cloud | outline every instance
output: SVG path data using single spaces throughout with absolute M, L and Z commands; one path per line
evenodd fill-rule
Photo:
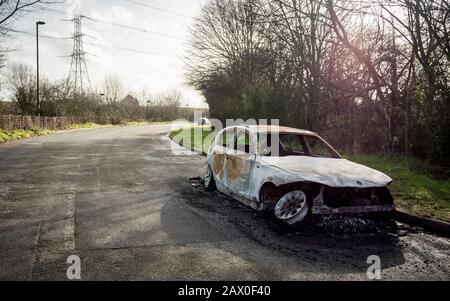
M 89 74 L 94 86 L 101 87 L 105 77 L 109 75 L 116 75 L 121 78 L 129 91 L 140 91 L 145 90 L 151 93 L 158 93 L 168 89 L 180 88 L 188 95 L 193 104 L 200 104 L 203 98 L 191 88 L 183 87 L 185 81 L 184 74 L 184 64 L 176 55 L 183 56 L 186 48 L 187 27 L 193 20 L 140 6 L 123 0 L 102 0 L 90 1 L 68 0 L 64 7 L 65 15 L 56 17 L 49 15 L 30 16 L 17 27 L 34 33 L 34 19 L 41 18 L 48 23 L 42 29 L 42 33 L 56 37 L 70 37 L 73 33 L 73 23 L 59 21 L 63 18 L 68 19 L 78 12 L 101 22 L 95 22 L 86 18 L 82 20 L 83 31 L 86 35 L 83 39 L 85 48 Z M 70 57 L 61 57 L 68 55 L 72 52 L 72 40 L 58 40 L 40 39 L 42 73 L 51 78 L 65 78 L 69 71 Z M 151 4 L 165 9 L 194 16 L 198 13 L 198 0 L 165 0 L 163 1 L 152 1 Z M 23 51 L 10 58 L 15 61 L 25 61 L 34 66 L 35 62 L 35 40 L 33 36 L 23 39 Z M 161 34 L 161 36 L 115 26 L 109 23 L 116 23 L 143 29 Z M 138 51 L 149 52 L 166 55 L 162 56 L 139 53 Z M 162 35 L 182 36 L 182 39 L 173 39 Z M 123 48 L 136 50 L 136 52 L 121 50 L 115 48 Z M 139 0 L 145 4 L 145 0 Z

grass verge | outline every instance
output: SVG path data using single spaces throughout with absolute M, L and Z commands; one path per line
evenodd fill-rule
M 408 211 L 422 216 L 431 217 L 450 222 L 450 180 L 443 180 L 436 178 L 435 168 L 423 162 L 414 159 L 385 156 L 369 155 L 353 155 L 345 154 L 344 157 L 352 161 L 365 165 L 383 172 L 390 176 L 393 180 L 390 189 L 395 199 L 396 205 Z M 206 152 L 214 139 L 214 133 L 207 127 L 197 127 L 181 128 L 170 132 L 169 135 L 174 141 L 187 147 L 191 147 Z M 194 135 L 195 131 L 202 135 Z
M 423 216 L 432 217 L 450 222 L 450 180 L 442 180 L 438 179 L 429 171 L 434 169 L 433 167 L 415 159 L 373 155 L 346 155 L 348 159 L 381 171 L 390 176 L 393 180 L 390 187 L 392 193 L 398 206 L 410 212 Z
M 66 130 L 85 129 L 83 128 L 98 128 L 109 127 L 113 125 L 102 125 L 95 123 L 85 123 L 83 124 L 71 124 L 65 127 Z
M 171 121 L 144 121 L 140 122 L 128 122 L 124 125 L 129 126 L 137 126 L 154 125 L 161 125 L 170 124 L 173 122 Z
M 57 132 L 52 130 L 46 129 L 20 130 L 8 130 L 0 129 L 0 143 L 4 143 L 10 141 L 24 139 L 33 137 L 38 136 L 48 135 Z M 167 124 L 171 122 L 126 122 L 128 123 L 118 125 L 106 124 L 106 125 L 94 123 L 72 124 L 65 127 L 64 130 L 72 130 L 92 128 L 101 128 L 117 126 L 141 126 L 150 125 Z
M 193 126 L 191 127 L 186 127 L 177 129 L 170 132 L 169 135 L 170 138 L 179 144 L 189 148 L 193 148 L 200 151 L 206 152 L 213 141 L 215 137 L 215 132 L 209 128 L 211 127 L 203 126 Z
M 6 130 L 0 129 L 0 143 L 16 140 L 28 138 L 36 136 L 48 135 L 54 132 L 54 131 L 49 130 L 45 129 L 37 130 Z

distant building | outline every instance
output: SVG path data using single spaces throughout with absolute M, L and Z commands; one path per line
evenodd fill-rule
M 132 107 L 139 107 L 139 103 L 138 99 L 137 99 L 131 95 L 128 95 L 119 102 L 123 105 L 124 105 Z

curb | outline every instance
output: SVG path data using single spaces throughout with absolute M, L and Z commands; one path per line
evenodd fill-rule
M 207 156 L 207 153 L 199 150 L 193 147 L 187 147 L 172 139 L 169 135 L 168 133 L 167 137 L 172 141 L 182 147 L 186 149 L 190 150 L 190 151 L 202 156 L 205 157 Z
M 415 214 L 410 213 L 404 210 L 397 208 L 394 214 L 394 219 L 398 221 L 406 223 L 411 225 L 418 226 L 426 230 L 449 237 L 450 237 L 450 223 L 432 218 L 423 217 Z
M 8 144 L 25 140 L 47 136 L 59 134 L 63 134 L 68 133 L 80 131 L 91 130 L 101 129 L 112 128 L 117 128 L 133 126 L 148 126 L 146 125 L 102 125 L 98 127 L 84 128 L 65 129 L 57 130 L 46 129 L 52 131 L 51 133 L 44 135 L 38 135 L 25 138 L 16 139 L 3 142 L 0 142 L 0 145 L 4 144 Z M 149 124 L 147 125 L 151 125 L 153 124 Z M 154 124 L 157 125 L 159 124 Z
M 397 208 L 393 216 L 395 220 L 408 224 L 420 227 L 431 232 L 443 235 L 450 238 L 450 223 L 432 218 L 423 217 L 415 214 L 410 213 L 402 209 Z M 178 143 L 168 136 L 170 140 L 187 149 L 198 154 L 206 157 L 206 153 L 192 147 L 189 148 Z

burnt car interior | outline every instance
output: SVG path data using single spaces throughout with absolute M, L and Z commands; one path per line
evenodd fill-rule
M 250 137 L 247 131 L 239 131 L 237 134 L 234 149 L 237 150 L 243 151 L 246 153 L 250 153 L 251 150 Z
M 234 129 L 229 129 L 231 130 L 224 131 L 221 136 L 218 144 L 224 146 L 222 147 L 230 148 L 234 145 L 232 145 L 234 134 Z
M 229 131 L 224 131 L 220 139 L 218 144 L 230 149 L 238 150 L 242 151 L 246 153 L 252 153 L 255 151 L 251 148 L 250 137 L 247 131 L 240 131 L 236 132 L 233 130 L 227 130 Z
M 279 151 L 278 155 L 271 151 L 264 154 L 266 156 L 274 156 L 276 155 L 281 157 L 286 156 L 306 156 L 324 158 L 341 158 L 338 154 L 327 145 L 319 138 L 314 136 L 291 133 L 279 133 Z M 269 134 L 258 135 L 258 141 L 260 141 L 260 145 L 264 144 L 270 149 L 272 149 L 272 136 L 269 132 Z
M 329 187 L 325 186 L 323 192 L 323 203 L 327 206 L 333 208 L 343 207 L 358 206 L 388 205 L 393 204 L 393 198 L 389 190 L 385 187 L 361 188 L 357 188 L 343 187 L 339 188 L 333 187 Z

